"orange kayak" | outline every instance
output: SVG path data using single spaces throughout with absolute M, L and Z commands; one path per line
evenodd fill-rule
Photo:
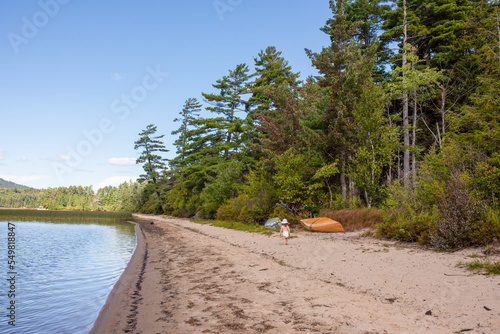
M 314 218 L 304 219 L 300 221 L 301 225 L 305 227 L 307 230 L 319 232 L 336 232 L 345 233 L 343 226 L 338 222 L 332 219 L 325 217 Z

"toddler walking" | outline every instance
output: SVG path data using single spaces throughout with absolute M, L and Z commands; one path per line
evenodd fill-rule
M 280 236 L 283 236 L 284 244 L 287 245 L 288 243 L 288 239 L 290 236 L 290 229 L 289 224 L 286 218 L 282 220 L 281 225 Z

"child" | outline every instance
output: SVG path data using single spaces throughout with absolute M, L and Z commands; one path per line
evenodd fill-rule
M 290 236 L 290 229 L 289 224 L 286 218 L 282 220 L 281 225 L 280 236 L 283 236 L 284 240 L 284 244 L 287 245 L 288 243 L 288 239 Z

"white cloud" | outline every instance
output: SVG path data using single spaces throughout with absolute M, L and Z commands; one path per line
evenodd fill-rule
M 113 80 L 118 81 L 119 81 L 123 78 L 122 75 L 116 72 L 112 74 L 112 76 Z
M 29 160 L 24 156 L 23 156 L 19 158 L 19 162 L 26 162 Z
M 56 158 L 55 157 L 55 161 L 61 162 L 62 161 L 69 161 L 70 159 L 70 157 L 66 155 L 62 155 L 60 156 Z
M 0 160 L 4 159 L 5 157 L 4 151 L 1 149 L 0 150 Z
M 112 165 L 125 166 L 129 166 L 137 164 L 136 163 L 136 159 L 134 158 L 111 158 L 107 161 Z
M 104 179 L 93 187 L 96 191 L 97 190 L 106 186 L 112 186 L 116 187 L 125 182 L 134 181 L 138 178 L 137 177 L 131 176 L 113 176 Z

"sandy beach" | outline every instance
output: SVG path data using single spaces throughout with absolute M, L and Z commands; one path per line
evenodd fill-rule
M 197 224 L 185 219 L 148 215 L 135 215 L 138 246 L 128 266 L 111 293 L 91 332 L 95 334 L 122 333 L 330 333 L 500 333 L 500 277 L 475 274 L 456 266 L 461 262 L 470 262 L 472 254 L 482 255 L 481 249 L 469 249 L 453 253 L 440 253 L 390 241 L 360 237 L 358 233 L 333 234 L 302 231 L 292 228 L 292 237 L 286 247 L 277 233 L 270 236 Z M 499 262 L 499 256 L 490 258 Z

